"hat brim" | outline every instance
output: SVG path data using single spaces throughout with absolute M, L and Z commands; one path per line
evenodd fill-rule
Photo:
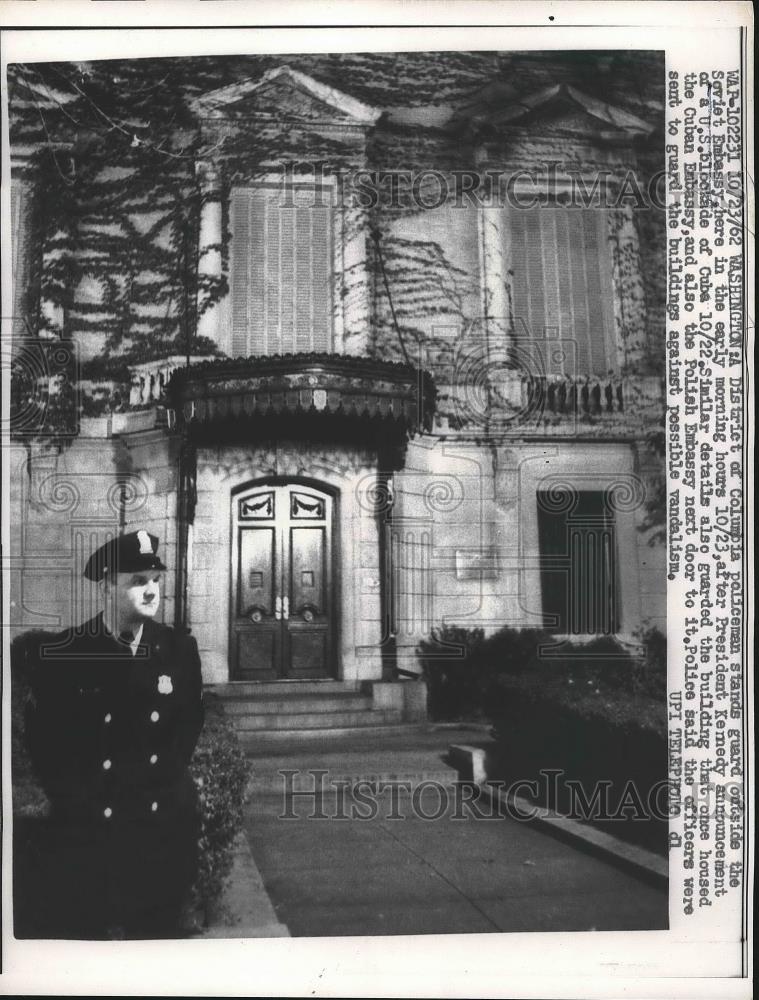
M 165 572 L 167 568 L 163 562 L 155 555 L 146 555 L 124 561 L 125 565 L 120 565 L 116 559 L 110 565 L 102 560 L 91 557 L 86 566 L 83 574 L 89 581 L 99 582 L 107 575 L 112 576 L 118 573 L 138 573 L 150 570 Z
M 147 570 L 166 571 L 167 567 L 164 564 L 156 555 L 140 557 L 136 560 L 130 560 L 126 567 L 117 566 L 116 571 L 121 572 L 133 573 Z

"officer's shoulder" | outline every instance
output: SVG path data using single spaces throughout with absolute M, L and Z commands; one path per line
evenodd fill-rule
M 12 653 L 14 665 L 18 665 L 23 672 L 38 673 L 40 669 L 46 665 L 58 650 L 70 647 L 72 639 L 72 630 L 68 629 L 57 632 L 52 632 L 41 630 L 31 630 L 18 637 L 12 645 Z
M 152 622 L 150 627 L 154 632 L 155 638 L 171 647 L 179 648 L 194 644 L 197 641 L 186 630 L 177 628 L 156 622 Z
M 91 640 L 91 636 L 86 625 L 73 626 L 57 632 L 43 632 L 30 635 L 27 646 L 27 664 L 31 676 L 41 680 L 62 680 L 81 669 L 79 655 Z
M 87 622 L 82 624 L 73 626 L 54 633 L 43 633 L 38 637 L 34 647 L 37 655 L 42 661 L 65 658 L 92 638 L 92 631 Z

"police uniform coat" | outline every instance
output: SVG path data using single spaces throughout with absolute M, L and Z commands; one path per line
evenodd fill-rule
M 137 652 L 108 632 L 101 616 L 44 641 L 36 660 L 26 721 L 27 742 L 33 764 L 52 805 L 49 840 L 41 855 L 41 877 L 47 884 L 50 937 L 151 937 L 175 934 L 179 911 L 196 874 L 199 825 L 196 792 L 188 768 L 203 722 L 201 670 L 196 640 L 150 620 L 145 621 Z

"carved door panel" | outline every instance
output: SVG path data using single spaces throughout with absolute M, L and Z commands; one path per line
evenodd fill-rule
M 234 522 L 233 602 L 231 635 L 233 676 L 236 680 L 266 680 L 328 677 L 334 674 L 334 598 L 332 574 L 332 497 L 318 490 L 293 484 L 257 488 L 235 499 Z

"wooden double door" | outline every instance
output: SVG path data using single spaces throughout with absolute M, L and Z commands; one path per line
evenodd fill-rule
M 254 487 L 233 498 L 233 574 L 231 628 L 232 676 L 234 680 L 308 679 L 335 676 L 335 648 L 334 498 L 324 491 L 295 483 L 279 483 Z

